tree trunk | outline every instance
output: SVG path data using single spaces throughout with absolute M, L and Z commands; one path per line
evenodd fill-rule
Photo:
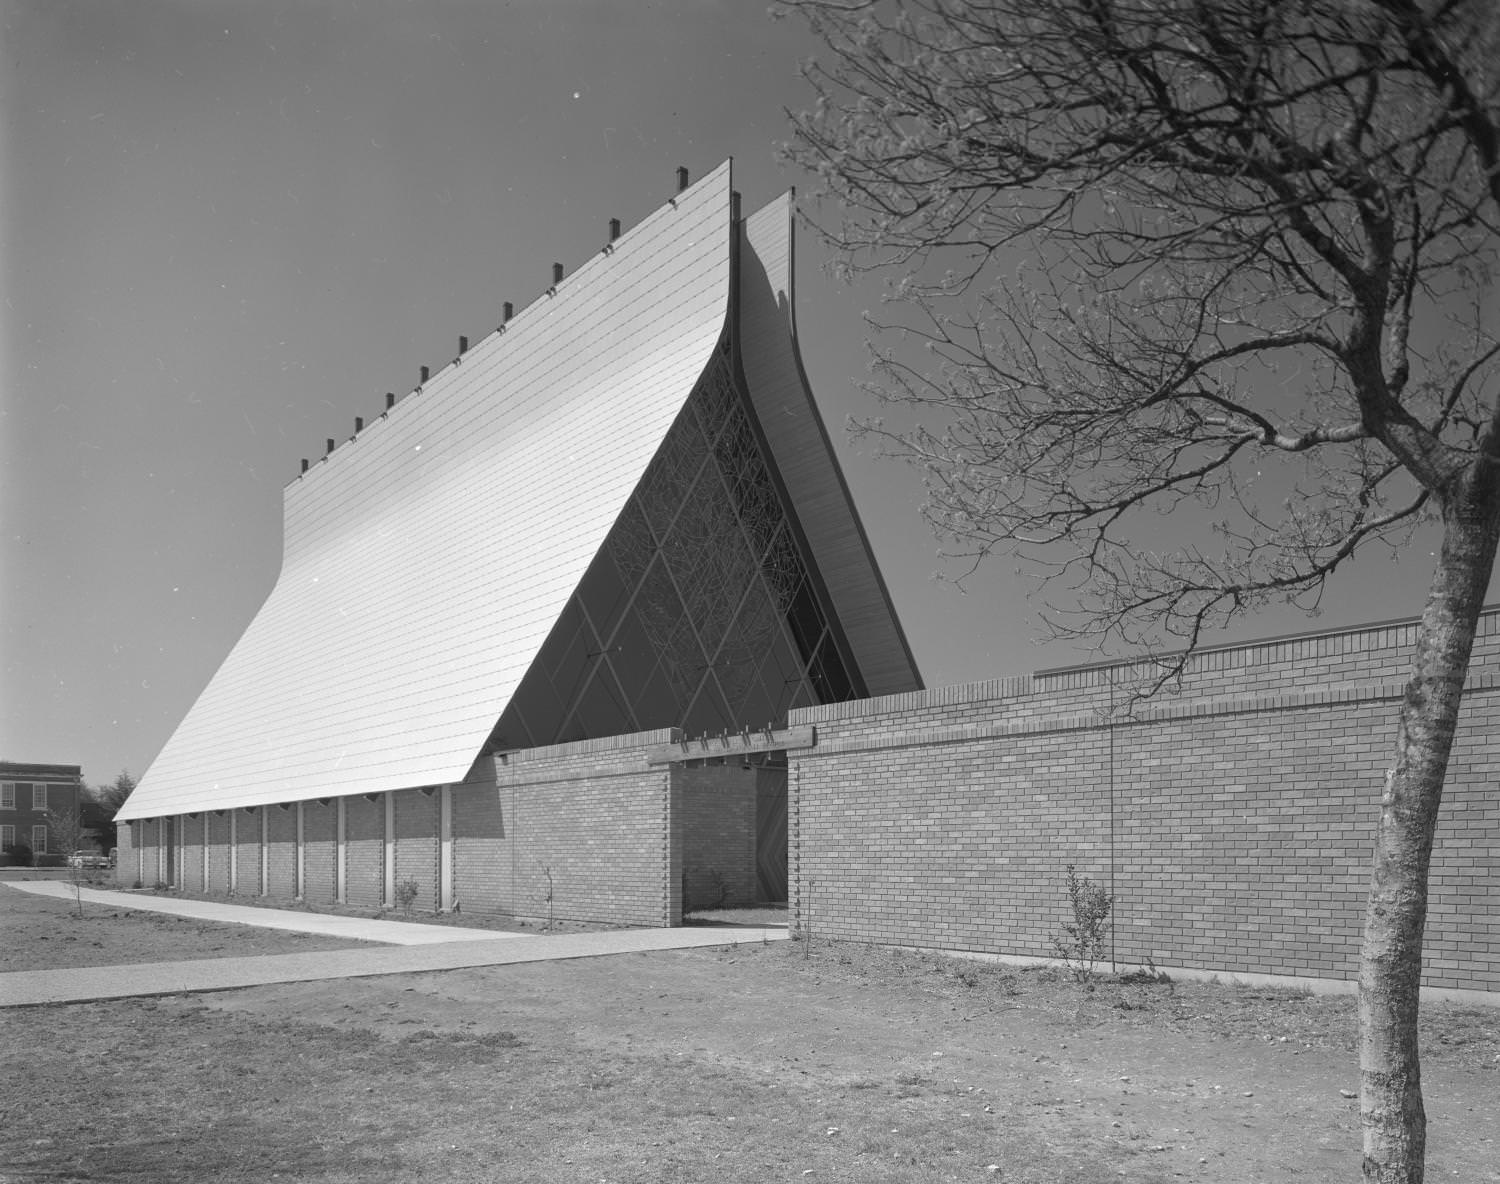
M 1426 1121 L 1421 1092 L 1418 1046 L 1419 993 L 1430 859 L 1446 771 L 1477 623 L 1493 568 L 1500 520 L 1492 488 L 1484 496 L 1455 498 L 1456 508 L 1445 507 L 1442 549 L 1420 625 L 1413 670 L 1402 702 L 1395 762 L 1386 774 L 1365 922 L 1359 979 L 1359 1003 L 1363 1176 L 1367 1184 L 1421 1184 L 1424 1170 Z

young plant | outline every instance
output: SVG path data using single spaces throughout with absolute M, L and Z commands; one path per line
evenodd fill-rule
M 801 937 L 803 945 L 803 957 L 806 961 L 810 956 L 813 933 L 813 915 L 812 902 L 814 882 L 813 878 L 809 877 L 807 882 L 803 900 L 803 912 L 801 930 Z
M 58 854 L 63 855 L 75 893 L 75 905 L 78 917 L 84 916 L 81 888 L 89 877 L 84 868 L 84 858 L 90 851 L 93 831 L 83 824 L 80 814 L 74 810 L 48 810 L 46 815 L 49 844 Z
M 420 891 L 418 883 L 414 878 L 408 878 L 399 882 L 395 888 L 395 900 L 406 918 L 410 917 L 412 908 Z
M 1064 922 L 1061 932 L 1052 938 L 1053 950 L 1065 962 L 1077 983 L 1087 984 L 1092 981 L 1096 964 L 1103 957 L 1109 932 L 1109 920 L 1115 898 L 1089 877 L 1077 875 L 1075 864 L 1066 866 L 1067 892 L 1072 916 L 1071 922 Z

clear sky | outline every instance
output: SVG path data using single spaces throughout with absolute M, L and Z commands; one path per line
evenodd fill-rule
M 809 101 L 796 67 L 817 49 L 797 20 L 771 21 L 759 0 L 535 0 L 408 3 L 329 0 L 0 0 L 0 615 L 0 757 L 80 764 L 91 783 L 145 770 L 268 594 L 280 566 L 281 488 L 322 446 L 415 385 L 420 364 L 437 367 L 496 326 L 502 301 L 525 305 L 548 285 L 554 259 L 573 269 L 605 242 L 609 217 L 632 226 L 672 194 L 678 164 L 697 177 L 731 156 L 748 211 L 803 179 L 777 163 L 774 147 L 788 136 L 784 108 Z M 876 294 L 839 286 L 819 270 L 820 251 L 802 237 L 797 313 L 808 373 L 928 685 L 968 681 L 1086 660 L 1079 649 L 1034 644 L 1041 632 L 1023 580 L 1001 562 L 955 592 L 918 512 L 922 492 L 915 472 L 860 452 L 842 436 L 846 417 L 870 408 L 854 383 L 866 374 L 861 314 Z M 1399 558 L 1376 552 L 1335 585 L 1317 622 L 1288 611 L 1265 614 L 1237 638 L 1417 614 L 1431 566 L 1425 542 Z

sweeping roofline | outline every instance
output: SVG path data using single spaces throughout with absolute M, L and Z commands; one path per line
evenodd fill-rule
M 127 819 L 460 782 L 718 344 L 728 322 L 732 245 L 730 162 L 725 162 L 594 256 L 541 299 L 443 370 L 284 490 L 285 534 L 280 576 L 269 597 L 118 816 Z
M 276 588 L 118 816 L 122 820 L 358 795 L 463 781 L 565 605 L 722 339 L 735 341 L 737 366 L 834 621 L 867 695 L 919 690 L 921 682 L 806 378 L 796 337 L 791 192 L 742 219 L 727 162 L 612 241 L 525 308 L 284 487 L 284 554 Z M 609 487 L 577 493 L 605 469 Z M 443 587 L 437 597 L 420 586 L 428 571 Z
M 427 376 L 404 395 L 396 395 L 393 404 L 381 410 L 375 418 L 366 422 L 361 418 L 362 426 L 343 441 L 334 440 L 334 446 L 319 457 L 304 463 L 307 467 L 282 484 L 284 493 L 312 479 L 325 470 L 353 444 L 379 424 L 401 413 L 412 399 L 434 393 L 434 387 L 458 369 L 468 355 L 477 352 L 494 338 L 524 330 L 523 322 L 533 310 L 544 306 L 543 301 L 558 298 L 564 288 L 578 283 L 590 267 L 614 254 L 655 214 L 664 209 L 676 207 L 679 197 L 675 196 L 655 208 L 639 224 L 621 232 L 591 255 L 574 272 L 567 272 L 505 319 L 501 324 Z M 718 167 L 732 167 L 732 157 Z M 679 181 L 685 178 L 686 170 L 679 168 Z

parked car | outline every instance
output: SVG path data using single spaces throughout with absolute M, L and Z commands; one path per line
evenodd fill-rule
M 108 857 L 100 853 L 84 852 L 76 852 L 68 857 L 68 866 L 76 868 L 107 868 L 111 866 Z

